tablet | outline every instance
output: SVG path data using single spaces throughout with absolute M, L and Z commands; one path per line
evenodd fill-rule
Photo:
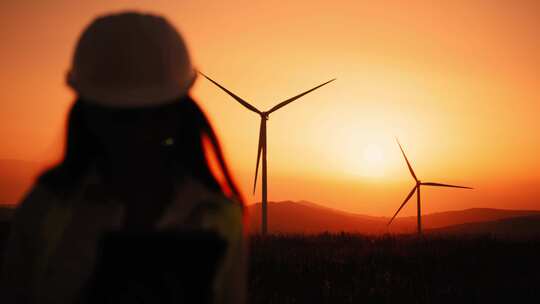
M 98 259 L 95 272 L 84 294 L 85 303 L 212 303 L 212 282 L 226 249 L 226 242 L 215 233 L 202 231 L 180 232 L 122 232 L 118 231 L 107 233 L 99 244 Z

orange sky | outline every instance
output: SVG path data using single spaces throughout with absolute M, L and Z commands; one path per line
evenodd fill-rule
M 187 40 L 197 67 L 258 107 L 266 109 L 278 102 L 334 77 L 339 80 L 275 112 L 268 121 L 269 200 L 308 200 L 344 210 L 375 215 L 391 215 L 413 185 L 394 139 L 399 137 L 419 177 L 424 180 L 468 185 L 478 188 L 473 191 L 446 189 L 423 189 L 423 211 L 428 212 L 475 207 L 488 207 L 520 209 L 540 209 L 540 126 L 540 2 L 534 0 L 517 2 L 480 0 L 446 1 L 365 1 L 312 1 L 305 1 L 149 1 L 94 1 L 83 4 L 67 1 L 0 3 L 0 99 L 2 103 L 0 137 L 0 158 L 46 161 L 52 158 L 63 129 L 65 114 L 74 97 L 63 82 L 77 37 L 84 26 L 96 15 L 113 10 L 135 8 L 161 13 L 179 28 Z M 247 198 L 254 202 L 260 198 L 249 193 L 254 171 L 259 119 L 201 77 L 192 91 L 212 119 L 221 137 L 228 159 Z M 403 210 L 403 215 L 413 214 L 416 210 L 413 203 Z

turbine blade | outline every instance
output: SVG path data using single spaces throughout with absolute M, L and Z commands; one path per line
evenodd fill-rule
M 421 185 L 432 186 L 446 187 L 459 188 L 468 189 L 472 189 L 474 188 L 469 187 L 453 185 L 438 183 L 426 182 L 422 182 Z
M 250 110 L 259 114 L 261 114 L 261 111 L 260 111 L 256 108 L 243 99 L 233 93 L 212 79 L 201 72 L 200 71 L 198 72 L 211 82 L 220 88 L 237 101 L 245 107 Z
M 261 117 L 261 122 L 259 136 L 259 140 L 257 153 L 256 168 L 253 186 L 253 194 L 255 193 L 257 180 L 258 174 L 258 170 L 261 156 L 263 147 L 263 135 L 264 137 L 263 130 L 263 119 L 266 119 L 263 117 Z
M 267 112 L 269 114 L 288 104 L 305 95 L 327 84 L 336 80 L 337 79 L 332 79 L 313 88 L 300 94 L 286 100 L 278 104 L 272 108 Z
M 391 219 L 387 225 L 390 225 L 400 211 L 410 199 L 417 189 L 418 186 L 414 186 L 414 187 L 408 195 L 402 204 Z
M 396 140 L 405 159 L 410 172 L 413 177 L 416 181 L 418 181 L 417 177 L 414 172 L 410 163 L 406 156 L 406 155 L 398 139 L 396 137 Z

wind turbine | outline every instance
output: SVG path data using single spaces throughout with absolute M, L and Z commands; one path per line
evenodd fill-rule
M 260 160 L 262 155 L 262 228 L 262 234 L 267 235 L 267 143 L 266 124 L 270 114 L 292 102 L 317 89 L 337 79 L 330 80 L 302 93 L 283 101 L 266 111 L 261 111 L 243 99 L 233 93 L 212 79 L 201 72 L 198 72 L 211 82 L 217 86 L 250 111 L 257 113 L 260 117 L 261 121 L 260 122 L 259 141 L 258 145 L 256 167 L 253 189 L 253 193 L 255 193 L 258 172 Z
M 404 157 L 410 172 L 416 183 L 416 184 L 407 196 L 402 204 L 391 219 L 388 224 L 389 226 L 400 211 L 414 194 L 417 191 L 417 216 L 418 234 L 420 235 L 422 234 L 421 217 L 421 209 L 420 190 L 421 186 L 429 186 L 446 187 L 457 188 L 470 189 L 474 188 L 446 184 L 430 182 L 423 182 L 418 179 L 410 163 L 407 158 L 403 149 L 397 138 L 396 140 Z

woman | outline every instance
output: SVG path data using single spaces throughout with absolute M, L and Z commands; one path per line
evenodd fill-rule
M 243 303 L 245 299 L 245 247 L 242 224 L 242 200 L 225 163 L 217 138 L 206 116 L 188 94 L 197 74 L 192 65 L 183 39 L 163 17 L 130 12 L 99 17 L 82 33 L 77 45 L 66 83 L 78 94 L 68 116 L 65 156 L 60 163 L 43 174 L 17 209 L 3 267 L 2 303 L 72 303 L 80 301 L 95 270 L 97 260 L 96 249 L 105 232 L 112 230 L 136 231 L 161 230 L 187 231 L 199 229 L 213 231 L 226 241 L 227 248 L 212 282 L 215 303 Z M 205 147 L 210 147 L 215 154 L 224 182 L 218 182 L 207 161 Z

